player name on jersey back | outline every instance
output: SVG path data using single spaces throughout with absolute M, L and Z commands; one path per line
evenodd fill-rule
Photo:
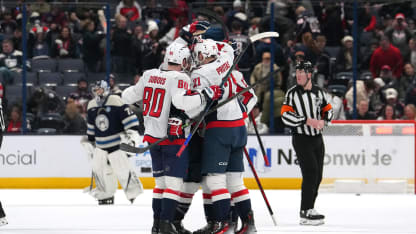
M 150 79 L 149 77 L 148 83 L 152 83 L 157 84 L 164 85 L 166 81 L 166 78 L 157 76 L 150 76 Z

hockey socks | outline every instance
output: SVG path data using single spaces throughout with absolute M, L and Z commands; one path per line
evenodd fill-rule
M 251 202 L 248 189 L 244 189 L 234 193 L 231 195 L 234 203 L 235 208 L 242 220 L 248 215 L 252 208 L 251 206 Z
M 214 216 L 213 207 L 211 199 L 211 194 L 203 193 L 203 201 L 204 211 L 207 222 L 210 221 L 214 221 Z
M 166 220 L 173 221 L 175 217 L 177 205 L 178 204 L 179 196 L 180 192 L 168 188 L 164 190 L 162 202 L 162 208 L 160 218 L 162 220 Z
M 155 188 L 154 187 L 153 192 L 152 207 L 155 221 L 156 219 L 160 219 L 161 209 L 162 211 L 162 205 L 163 189 Z
M 214 220 L 219 221 L 228 221 L 230 208 L 231 199 L 227 189 L 223 188 L 225 189 L 220 189 L 212 191 L 211 196 L 212 203 L 212 207 L 214 218 Z

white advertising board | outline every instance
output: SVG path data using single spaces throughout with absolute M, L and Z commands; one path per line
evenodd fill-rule
M 327 136 L 325 140 L 326 149 L 324 174 L 324 178 L 414 178 L 414 160 L 415 155 L 414 136 L 382 136 L 374 137 L 346 136 Z M 80 136 L 5 136 L 2 148 L 0 152 L 0 177 L 89 177 L 91 172 L 90 166 L 84 150 L 80 144 Z M 296 155 L 291 144 L 291 136 L 262 136 L 271 165 L 265 166 L 262 154 L 255 136 L 249 136 L 247 148 L 259 176 L 265 178 L 301 178 L 300 172 L 296 159 Z M 139 177 L 152 177 L 150 152 L 130 157 Z M 245 159 L 246 177 L 253 177 Z

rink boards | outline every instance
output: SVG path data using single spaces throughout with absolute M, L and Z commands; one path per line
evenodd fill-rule
M 90 184 L 91 170 L 86 154 L 80 143 L 81 136 L 5 136 L 0 155 L 1 168 L 0 173 L 0 188 L 82 188 Z M 325 181 L 332 181 L 339 178 L 374 180 L 381 179 L 406 179 L 410 183 L 414 183 L 415 171 L 415 137 L 411 135 L 403 136 L 380 136 L 363 139 L 356 136 L 325 136 L 326 149 L 324 175 Z M 266 167 L 256 136 L 249 136 L 247 150 L 265 189 L 299 189 L 301 184 L 301 175 L 296 159 L 296 154 L 292 148 L 290 136 L 262 136 L 270 164 Z M 146 188 L 152 188 L 154 184 L 151 172 L 151 155 L 147 152 L 130 158 L 136 170 L 137 174 Z M 246 159 L 244 159 L 246 164 L 245 179 L 246 185 L 254 190 L 257 186 Z

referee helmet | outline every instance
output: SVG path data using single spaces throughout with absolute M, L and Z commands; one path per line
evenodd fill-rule
M 313 73 L 313 67 L 311 62 L 307 61 L 299 61 L 296 65 L 296 70 L 304 70 L 306 74 L 307 73 Z

